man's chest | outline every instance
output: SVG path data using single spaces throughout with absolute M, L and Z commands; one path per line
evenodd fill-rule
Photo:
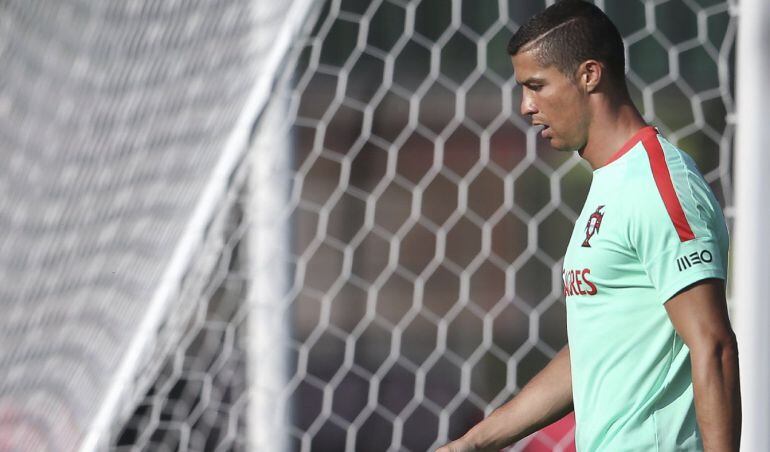
M 648 281 L 631 242 L 629 230 L 630 223 L 629 207 L 619 195 L 611 190 L 596 190 L 592 187 L 583 209 L 574 226 L 565 255 L 563 268 L 564 292 L 566 296 L 591 296 L 598 295 L 630 285 L 645 285 Z

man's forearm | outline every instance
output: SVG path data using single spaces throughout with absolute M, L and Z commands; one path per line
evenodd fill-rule
M 737 348 L 734 342 L 713 345 L 702 350 L 691 350 L 692 370 L 696 413 L 703 441 L 705 451 L 738 451 L 740 440 L 741 418 L 741 407 L 739 383 L 738 358 Z
M 471 450 L 497 450 L 523 438 L 569 413 L 572 409 L 572 393 L 569 348 L 565 346 L 552 360 L 549 364 L 528 383 L 516 397 L 496 410 L 488 417 L 478 424 L 463 436 L 462 440 L 471 445 Z

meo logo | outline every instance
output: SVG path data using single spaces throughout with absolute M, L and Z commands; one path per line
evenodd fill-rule
M 709 263 L 713 261 L 713 256 L 708 250 L 704 250 L 699 252 L 697 251 L 694 252 L 676 259 L 677 266 L 680 272 L 689 268 L 695 265 L 705 263 Z

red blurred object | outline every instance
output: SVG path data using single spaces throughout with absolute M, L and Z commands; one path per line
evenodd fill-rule
M 533 438 L 527 446 L 522 450 L 525 452 L 550 452 L 557 450 L 567 452 L 575 452 L 576 450 L 574 439 L 575 420 L 573 412 L 561 419 L 536 433 Z M 555 447 L 559 444 L 559 448 Z

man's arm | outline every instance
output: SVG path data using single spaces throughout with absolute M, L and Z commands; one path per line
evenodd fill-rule
M 573 408 L 569 346 L 565 346 L 522 390 L 518 395 L 495 411 L 470 430 L 461 438 L 438 449 L 437 452 L 497 451 L 519 440 L 568 414 Z
M 693 285 L 676 295 L 664 305 L 676 330 L 690 350 L 696 414 L 702 437 L 705 451 L 738 451 L 740 440 L 741 418 L 741 406 L 739 384 L 738 354 L 735 336 L 730 325 L 726 306 L 724 282 L 719 279 L 707 279 Z

